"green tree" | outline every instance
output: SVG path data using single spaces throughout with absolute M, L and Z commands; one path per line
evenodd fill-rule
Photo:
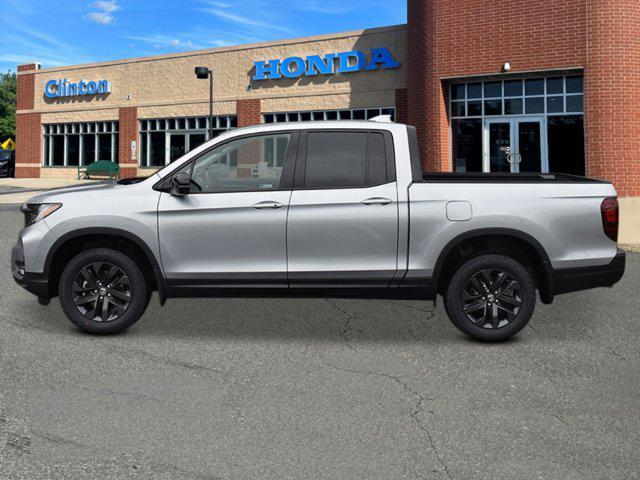
M 5 74 L 0 74 L 0 144 L 9 138 L 15 138 L 15 123 L 16 101 L 17 80 L 16 73 L 10 71 Z

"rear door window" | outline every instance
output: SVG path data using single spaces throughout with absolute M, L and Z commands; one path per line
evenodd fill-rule
M 309 189 L 354 188 L 378 185 L 387 182 L 387 174 L 385 142 L 383 134 L 378 132 L 356 131 L 308 131 L 307 136 L 307 143 L 304 176 L 304 188 Z

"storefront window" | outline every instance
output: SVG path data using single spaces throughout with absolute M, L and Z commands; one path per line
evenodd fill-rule
M 87 165 L 98 160 L 118 161 L 118 153 L 117 149 L 119 124 L 116 120 L 106 122 L 73 123 L 63 124 L 49 124 L 43 125 L 43 166 L 48 167 L 76 167 L 80 165 Z
M 176 160 L 185 154 L 207 141 L 209 134 L 209 117 L 189 117 L 185 118 L 149 119 L 140 120 L 139 125 L 140 129 L 139 144 L 139 164 L 143 167 L 161 167 Z M 213 131 L 212 138 L 230 129 L 237 127 L 237 116 L 214 116 L 212 125 Z
M 552 116 L 547 119 L 549 162 L 549 171 L 554 172 L 561 172 L 578 175 L 585 175 L 584 134 L 583 117 L 580 115 L 573 115 L 569 116 Z
M 482 172 L 482 123 L 481 119 L 457 119 L 452 121 L 452 136 L 454 171 L 459 172 Z
M 395 121 L 395 108 L 391 107 L 386 107 L 382 108 L 372 108 L 360 109 L 338 110 L 316 111 L 290 112 L 286 113 L 269 113 L 263 114 L 263 123 L 267 124 L 298 121 L 314 121 L 337 120 L 365 120 L 373 118 L 380 115 L 390 115 L 392 121 Z
M 556 75 L 544 77 L 463 82 L 451 82 L 449 90 L 449 109 L 451 120 L 453 170 L 457 172 L 489 172 L 496 171 L 527 172 L 534 171 L 584 174 L 584 138 L 583 115 L 584 108 L 583 77 L 579 75 Z M 497 138 L 497 131 L 505 132 L 502 139 Z

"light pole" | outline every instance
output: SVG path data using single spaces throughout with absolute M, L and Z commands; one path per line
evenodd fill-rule
M 211 140 L 213 137 L 213 71 L 207 67 L 195 67 L 195 74 L 198 79 L 205 79 L 209 78 L 210 82 L 209 89 L 209 125 L 208 140 Z

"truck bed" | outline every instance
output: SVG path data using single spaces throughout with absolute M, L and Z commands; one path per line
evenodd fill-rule
M 610 183 L 604 180 L 560 173 L 462 173 L 440 172 L 423 173 L 422 177 L 424 182 L 435 183 L 569 183 L 573 184 L 578 183 Z

